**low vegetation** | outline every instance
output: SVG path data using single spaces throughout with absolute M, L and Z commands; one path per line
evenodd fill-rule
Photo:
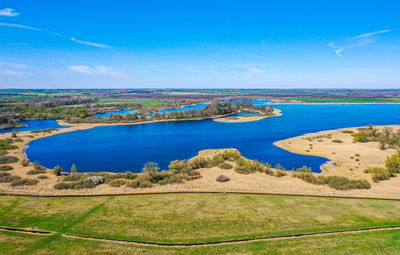
M 363 171 L 366 173 L 370 173 L 372 176 L 372 180 L 375 182 L 383 181 L 384 180 L 388 180 L 392 177 L 396 176 L 400 171 L 400 155 L 396 154 L 395 155 L 389 156 L 387 158 L 385 162 L 385 168 L 374 167 L 372 168 L 368 168 Z
M 292 176 L 301 179 L 306 182 L 317 185 L 327 185 L 331 188 L 338 190 L 364 189 L 370 189 L 371 187 L 370 183 L 365 180 L 352 180 L 345 177 L 335 176 L 324 176 L 320 175 L 318 176 L 314 175 L 309 167 L 303 166 L 303 167 L 296 169 L 292 171 Z
M 373 141 L 374 142 L 378 142 L 380 150 L 383 150 L 389 148 L 395 148 L 400 154 L 400 129 L 395 131 L 390 127 L 385 127 L 380 129 L 376 128 L 369 124 L 368 128 L 359 128 L 357 133 L 355 133 L 352 135 L 354 138 L 354 142 L 359 142 L 364 143 Z
M 18 162 L 18 158 L 14 156 L 0 156 L 0 164 L 6 164 Z
M 8 171 L 13 170 L 13 167 L 8 165 L 0 165 L 0 171 Z

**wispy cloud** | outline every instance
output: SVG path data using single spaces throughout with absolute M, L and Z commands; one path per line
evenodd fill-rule
M 19 24 L 9 23 L 0 22 L 0 27 L 10 27 L 15 28 L 26 29 L 36 31 L 44 32 L 55 36 L 62 37 L 69 37 L 65 35 L 60 33 L 47 31 L 39 28 L 32 27 Z M 80 40 L 73 37 L 71 37 L 70 40 L 77 43 L 94 47 L 101 48 L 112 48 L 111 46 L 104 44 L 91 42 L 85 41 Z
M 78 40 L 78 39 L 72 37 L 70 40 L 75 42 L 81 44 L 87 45 L 100 48 L 111 48 L 111 46 L 104 44 L 90 42 Z
M 43 31 L 43 30 L 38 28 L 22 25 L 21 24 L 7 23 L 0 22 L 0 26 L 7 27 L 18 28 L 31 30 L 38 31 Z
M 270 73 L 271 72 L 275 73 L 279 72 L 279 70 L 274 68 L 270 68 L 270 64 L 266 63 L 235 63 L 234 66 L 234 68 L 241 69 L 241 72 L 256 74 Z
M 27 75 L 29 75 L 32 73 L 28 73 L 12 70 L 2 70 L 4 71 L 0 71 L 0 74 L 8 76 L 19 77 Z
M 0 10 L 0 16 L 14 17 L 19 15 L 20 14 L 13 9 L 9 8 L 5 8 L 5 9 Z
M 393 30 L 389 30 L 385 29 L 386 30 L 381 30 L 369 33 L 366 33 L 358 35 L 353 37 L 347 38 L 344 40 L 349 40 L 353 39 L 362 38 L 368 37 L 380 34 L 385 33 L 391 32 Z
M 127 74 L 119 71 L 113 66 L 103 65 L 88 66 L 86 65 L 70 65 L 69 67 L 68 65 L 68 70 L 74 72 L 90 75 L 108 75 L 113 76 L 118 78 L 122 78 L 127 77 Z
M 332 42 L 327 45 L 334 49 L 335 49 L 335 53 L 338 57 L 343 58 L 342 52 L 349 49 L 356 48 L 368 45 L 377 41 L 373 38 L 369 38 L 380 34 L 391 32 L 393 30 L 384 29 L 386 30 L 381 30 L 368 33 L 366 33 L 351 37 L 343 39 L 342 43 Z
M 13 68 L 22 69 L 33 68 L 33 66 L 31 66 L 24 64 L 16 63 L 8 62 L 4 62 L 0 61 L 0 66 L 5 66 Z

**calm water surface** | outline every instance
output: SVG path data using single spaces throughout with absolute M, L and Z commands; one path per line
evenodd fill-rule
M 129 170 L 139 172 L 145 162 L 152 161 L 158 162 L 162 168 L 166 168 L 171 160 L 180 159 L 186 159 L 196 155 L 199 150 L 214 148 L 238 148 L 245 157 L 275 164 L 279 163 L 289 169 L 308 165 L 316 172 L 320 171 L 319 166 L 327 160 L 323 158 L 293 154 L 274 146 L 273 142 L 311 132 L 355 126 L 395 124 L 400 124 L 400 105 L 390 104 L 347 105 L 343 104 L 313 105 L 279 104 L 273 107 L 282 110 L 283 115 L 252 122 L 232 123 L 215 122 L 211 120 L 155 123 L 139 125 L 101 127 L 51 136 L 31 142 L 27 154 L 31 161 L 37 161 L 50 168 L 58 164 L 68 170 L 74 162 L 80 171 L 112 171 L 117 172 Z
M 21 121 L 18 123 L 28 125 L 25 127 L 19 127 L 7 129 L 0 129 L 0 133 L 6 133 L 14 131 L 19 132 L 25 131 L 40 130 L 51 128 L 65 128 L 64 126 L 60 126 L 56 120 L 28 120 L 26 121 Z
M 96 118 L 100 117 L 104 118 L 108 118 L 112 112 L 113 115 L 125 115 L 129 113 L 134 113 L 135 111 L 135 109 L 126 109 L 124 110 L 107 111 L 104 113 L 94 114 L 93 116 Z

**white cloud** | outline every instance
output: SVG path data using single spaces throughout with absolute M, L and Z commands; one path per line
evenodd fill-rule
M 389 30 L 385 29 L 386 30 L 381 30 L 373 32 L 361 34 L 354 37 L 346 38 L 345 40 L 357 39 L 358 38 L 363 38 L 372 36 L 384 33 L 390 32 L 393 30 Z
M 38 31 L 42 31 L 41 29 L 33 27 L 31 27 L 19 24 L 7 23 L 0 22 L 0 26 L 9 27 L 18 28 L 31 30 Z
M 349 49 L 356 48 L 368 45 L 377 41 L 373 38 L 368 38 L 370 37 L 381 34 L 390 32 L 393 30 L 389 30 L 385 29 L 387 30 L 381 30 L 373 32 L 361 34 L 353 37 L 346 38 L 340 43 L 332 42 L 327 45 L 334 49 L 335 49 L 335 53 L 338 57 L 343 58 L 342 52 Z
M 0 22 L 0 26 L 7 27 L 18 28 L 45 32 L 52 35 L 60 37 L 67 37 L 67 36 L 60 33 L 47 31 L 37 28 L 23 25 L 19 24 L 9 23 Z M 73 37 L 71 37 L 70 40 L 77 43 L 94 47 L 101 48 L 113 48 L 110 46 L 105 44 L 97 43 L 90 42 L 84 41 L 79 40 Z
M 68 66 L 69 71 L 76 72 L 84 74 L 93 75 L 108 75 L 116 77 L 121 78 L 127 77 L 127 74 L 119 71 L 114 68 L 116 67 L 105 65 L 97 65 L 93 66 L 81 65 L 72 65 Z
M 257 74 L 264 73 L 265 71 L 265 70 L 260 68 L 254 67 L 249 67 L 248 70 L 249 72 Z
M 3 70 L 5 71 L 1 71 L 1 75 L 2 74 L 9 76 L 23 76 L 24 74 L 24 73 L 16 71 L 10 70 Z
M 0 16 L 14 17 L 19 15 L 19 13 L 18 13 L 13 9 L 9 8 L 5 8 L 5 9 L 0 10 Z
M 31 66 L 29 66 L 25 64 L 14 63 L 8 62 L 4 62 L 0 61 L 0 66 L 6 66 L 14 68 L 23 69 L 30 68 L 34 68 Z
M 90 42 L 78 40 L 78 39 L 72 37 L 70 40 L 75 42 L 81 44 L 87 45 L 100 48 L 110 48 L 112 47 L 104 44 Z

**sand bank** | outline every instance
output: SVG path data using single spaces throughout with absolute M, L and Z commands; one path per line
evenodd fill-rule
M 246 122 L 255 121 L 270 117 L 282 116 L 281 110 L 277 109 L 273 109 L 272 115 L 247 115 L 236 117 L 229 117 L 219 118 L 215 118 L 214 121 L 219 122 L 229 123 Z

